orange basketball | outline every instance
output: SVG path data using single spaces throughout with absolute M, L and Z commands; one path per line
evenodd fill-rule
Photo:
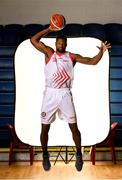
M 59 30 L 63 29 L 66 23 L 64 16 L 60 14 L 54 14 L 53 16 L 52 14 L 50 21 L 50 25 L 51 29 L 55 30 Z

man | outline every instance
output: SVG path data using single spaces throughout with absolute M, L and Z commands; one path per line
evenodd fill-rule
M 81 149 L 81 135 L 78 129 L 77 125 L 77 121 L 76 117 L 75 110 L 73 103 L 72 95 L 70 89 L 72 87 L 73 75 L 73 68 L 76 62 L 92 65 L 96 65 L 100 60 L 102 58 L 103 54 L 106 50 L 107 49 L 111 47 L 107 42 L 103 43 L 101 41 L 101 47 L 97 47 L 99 48 L 99 53 L 95 56 L 93 58 L 87 57 L 82 57 L 82 56 L 78 54 L 74 54 L 66 51 L 67 41 L 66 37 L 57 37 L 56 40 L 56 51 L 50 47 L 45 45 L 44 43 L 39 40 L 51 31 L 55 31 L 58 29 L 53 29 L 50 25 L 49 28 L 47 28 L 36 34 L 31 38 L 31 43 L 40 51 L 45 54 L 45 68 L 46 88 L 44 94 L 41 113 L 42 129 L 40 138 L 42 146 L 43 154 L 43 167 L 45 170 L 49 170 L 51 166 L 49 159 L 48 148 L 47 150 L 48 137 L 48 133 L 50 128 L 50 124 L 55 120 L 55 115 L 57 111 L 60 118 L 61 119 L 65 119 L 68 123 L 72 133 L 73 139 L 75 143 L 76 147 L 76 161 L 75 165 L 77 170 L 81 171 L 83 164 Z

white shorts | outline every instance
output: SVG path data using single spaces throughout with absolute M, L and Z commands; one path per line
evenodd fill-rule
M 43 99 L 41 113 L 41 120 L 42 124 L 50 124 L 54 121 L 56 117 L 56 113 L 58 113 L 58 115 L 61 120 L 65 120 L 69 123 L 76 123 L 76 115 L 74 106 L 73 101 L 72 95 L 70 89 L 64 88 L 60 89 L 52 88 L 46 88 Z

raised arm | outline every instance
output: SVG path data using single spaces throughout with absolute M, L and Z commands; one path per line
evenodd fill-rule
M 46 58 L 49 58 L 54 51 L 51 47 L 47 46 L 42 42 L 39 40 L 46 35 L 50 32 L 51 32 L 50 28 L 47 28 L 39 32 L 33 36 L 32 36 L 30 40 L 31 42 L 34 46 L 35 47 L 40 51 L 45 54 Z
M 99 51 L 97 55 L 91 58 L 89 57 L 84 57 L 78 54 L 72 54 L 73 60 L 80 63 L 92 65 L 96 65 L 100 60 L 102 58 L 103 54 L 107 49 L 111 48 L 111 47 L 110 43 L 107 43 L 107 40 L 105 43 L 101 42 L 101 47 L 97 47 L 99 48 Z

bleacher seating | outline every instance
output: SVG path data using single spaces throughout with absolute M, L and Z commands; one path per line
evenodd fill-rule
M 24 40 L 30 38 L 34 34 L 39 31 L 48 26 L 49 25 L 35 24 L 28 24 L 24 25 L 18 24 L 9 24 L 5 25 L 0 25 L 0 147 L 7 146 L 10 139 L 6 128 L 5 127 L 7 123 L 14 125 L 15 97 L 15 85 L 14 64 L 14 54 L 18 45 Z M 48 34 L 47 37 L 55 37 L 60 34 L 64 34 L 68 37 L 94 37 L 99 39 L 103 41 L 107 40 L 113 45 L 110 52 L 110 105 L 111 109 L 110 113 L 112 122 L 115 121 L 119 122 L 119 125 L 117 129 L 117 134 L 115 142 L 117 146 L 122 146 L 122 135 L 121 137 L 122 131 L 122 24 L 113 23 L 105 24 L 89 23 L 91 24 L 78 24 L 74 23 L 72 24 L 67 24 L 65 28 L 61 31 L 56 32 Z

